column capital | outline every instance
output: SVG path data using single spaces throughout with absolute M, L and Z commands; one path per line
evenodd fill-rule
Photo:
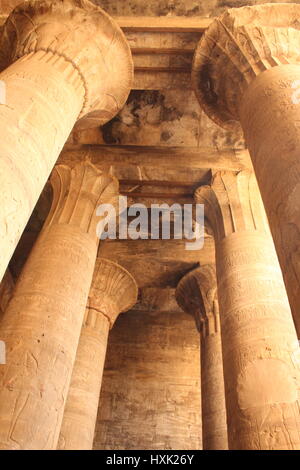
M 202 186 L 197 189 L 194 196 L 196 203 L 204 204 L 205 217 L 212 229 L 216 241 L 220 241 L 224 238 L 235 232 L 251 230 L 256 230 L 270 233 L 261 198 L 254 173 L 248 170 L 236 171 L 228 171 L 219 171 L 213 174 L 210 185 Z
M 220 331 L 219 324 L 219 311 L 217 293 L 217 285 L 215 265 L 211 264 L 199 267 L 188 273 L 182 278 L 177 286 L 175 294 L 177 303 L 185 312 L 194 316 L 198 331 L 204 336 L 216 333 Z
M 223 127 L 230 127 L 234 121 L 239 121 L 239 104 L 244 91 L 258 74 L 275 66 L 290 64 L 299 64 L 300 19 L 300 4 L 269 4 L 229 9 L 211 24 L 200 41 L 195 51 L 192 74 L 193 88 L 202 107 L 210 118 Z
M 88 161 L 78 163 L 72 168 L 66 165 L 56 165 L 51 175 L 50 181 L 53 189 L 53 197 L 51 209 L 44 225 L 43 231 L 54 224 L 66 224 L 79 227 L 81 231 L 87 233 L 93 238 L 97 239 L 97 233 L 96 228 L 99 221 L 96 212 L 97 207 L 101 204 L 105 204 L 109 203 L 116 206 L 117 202 L 119 185 L 116 178 L 104 173 Z
M 136 282 L 132 275 L 124 268 L 115 262 L 102 258 L 97 258 L 93 279 L 88 299 L 87 309 L 88 313 L 87 322 L 94 311 L 101 313 L 109 320 L 110 327 L 112 327 L 116 319 L 120 313 L 130 310 L 136 304 L 138 295 L 138 287 Z
M 87 0 L 38 0 L 36 1 L 27 1 L 16 7 L 11 13 L 0 31 L 0 71 L 6 68 L 12 63 L 24 56 L 41 51 L 54 54 L 58 59 L 52 63 L 56 68 L 61 66 L 59 58 L 63 59 L 69 63 L 70 70 L 66 72 L 70 75 L 72 69 L 77 71 L 85 90 L 85 99 L 77 124 L 78 128 L 93 127 L 102 125 L 116 115 L 123 106 L 127 98 L 132 85 L 133 77 L 133 65 L 130 48 L 124 35 L 120 28 L 111 17 L 100 8 Z

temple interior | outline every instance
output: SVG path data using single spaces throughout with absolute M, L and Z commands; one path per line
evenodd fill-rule
M 0 0 L 0 185 L 3 190 L 0 202 L 0 449 L 5 450 L 176 450 L 300 450 L 300 247 L 300 1 L 287 2 L 246 0 L 38 0 L 34 1 Z M 191 208 L 195 235 L 195 205 L 204 205 L 203 245 L 196 250 L 187 234 L 175 238 L 176 213 L 170 215 L 170 237 L 163 237 L 164 211 L 158 213 L 159 236 L 153 237 L 153 204 Z M 134 221 L 133 207 L 147 208 L 147 220 L 137 237 L 123 236 L 117 222 L 114 238 L 99 239 L 97 207 L 104 203 L 119 209 L 120 196 L 126 197 L 126 224 Z

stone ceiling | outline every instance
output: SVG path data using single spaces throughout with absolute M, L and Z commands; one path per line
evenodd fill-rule
M 178 16 L 217 16 L 225 10 L 229 8 L 246 6 L 247 5 L 254 5 L 266 3 L 283 3 L 281 0 L 270 1 L 252 0 L 159 0 L 152 0 L 148 1 L 144 0 L 132 0 L 128 1 L 112 0 L 93 0 L 94 3 L 100 6 L 113 16 L 165 16 L 169 15 Z M 300 1 L 286 0 L 285 3 L 298 3 Z

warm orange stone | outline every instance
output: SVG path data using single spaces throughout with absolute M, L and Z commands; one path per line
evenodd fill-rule
M 300 379 L 300 351 L 281 272 L 258 189 L 254 175 L 248 172 L 225 172 L 214 174 L 211 185 L 200 187 L 195 194 L 196 202 L 205 204 L 206 215 L 214 234 L 216 249 L 216 262 L 221 328 L 229 449 L 251 450 L 300 449 L 300 420 L 298 394 Z
M 138 291 L 137 285 L 131 274 L 118 264 L 102 258 L 97 258 L 93 280 L 89 295 L 87 307 L 78 347 L 69 391 L 62 424 L 58 449 L 63 450 L 91 450 L 93 446 L 94 434 L 97 416 L 98 406 L 109 331 L 112 327 L 119 313 L 127 311 L 136 303 Z
M 299 155 L 300 135 L 300 103 L 299 99 L 300 81 L 300 57 L 299 52 L 300 30 L 300 5 L 291 3 L 270 4 L 230 9 L 212 23 L 204 35 L 195 52 L 192 76 L 193 85 L 200 103 L 210 118 L 222 126 L 229 127 L 237 121 L 241 123 L 252 160 L 283 274 L 298 334 L 300 336 L 300 171 Z
M 100 202 L 115 202 L 118 190 L 117 181 L 103 173 L 87 162 L 77 165 L 73 170 L 65 166 L 57 166 L 52 173 L 53 199 L 52 207 L 42 231 L 30 255 L 18 281 L 14 294 L 0 324 L 0 337 L 6 346 L 7 363 L 0 366 L 0 449 L 55 449 L 57 445 L 62 419 L 88 296 L 93 274 L 99 240 L 96 235 L 97 216 L 96 209 Z
M 228 445 L 224 382 L 221 339 L 219 311 L 218 303 L 216 274 L 214 265 L 204 265 L 190 272 L 182 278 L 177 287 L 176 292 L 176 298 L 178 303 L 185 312 L 191 314 L 195 317 L 197 327 L 200 333 L 201 349 L 201 385 L 202 407 L 202 428 L 203 450 L 228 450 Z
M 105 12 L 88 1 L 64 0 L 39 0 L 20 5 L 12 12 L 0 32 L 0 81 L 6 92 L 5 104 L 0 105 L 0 126 L 1 130 L 0 151 L 0 184 L 1 188 L 0 211 L 0 241 L 1 245 L 0 274 L 1 279 L 24 228 L 52 169 L 76 121 L 78 128 L 98 126 L 110 120 L 123 106 L 130 90 L 132 79 L 132 62 L 130 50 L 124 35 L 116 24 Z

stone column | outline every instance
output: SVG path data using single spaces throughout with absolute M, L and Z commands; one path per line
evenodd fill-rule
M 137 300 L 138 290 L 137 284 L 131 274 L 121 266 L 111 261 L 98 257 L 96 265 L 85 316 L 80 338 L 68 396 L 64 413 L 58 448 L 60 450 L 91 450 L 93 446 L 94 434 L 96 423 L 101 385 L 109 331 L 120 313 L 128 310 L 134 306 Z
M 66 400 L 95 264 L 99 239 L 95 236 L 97 222 L 96 209 L 100 203 L 115 202 L 119 185 L 113 178 L 103 173 L 89 162 L 79 164 L 72 169 L 63 165 L 55 167 L 51 180 L 53 188 L 53 202 L 48 218 L 19 278 L 14 294 L 0 324 L 0 339 L 6 343 L 7 365 L 0 365 L 0 449 L 56 449 Z
M 217 172 L 212 179 L 211 186 L 200 187 L 195 194 L 196 202 L 205 204 L 205 215 L 214 233 L 216 249 L 216 262 L 221 328 L 229 448 L 242 450 L 251 449 L 273 450 L 278 449 L 300 449 L 299 376 L 300 351 L 280 268 L 267 222 L 254 174 L 246 171 L 238 172 Z
M 0 117 L 1 138 L 0 143 L 0 245 L 1 249 L 0 281 L 18 241 L 62 148 L 77 120 L 77 128 L 95 127 L 108 121 L 121 109 L 128 95 L 132 80 L 132 62 L 130 49 L 121 30 L 106 13 L 87 0 L 40 0 L 24 2 L 12 12 L 0 32 L 0 87 L 6 97 L 1 94 Z
M 268 4 L 229 10 L 210 25 L 196 51 L 193 69 L 193 84 L 200 103 L 206 112 L 215 122 L 224 127 L 232 127 L 236 121 L 240 121 L 250 153 L 281 266 L 299 337 L 300 333 L 300 165 L 299 155 L 300 135 L 300 21 L 300 4 Z
M 12 296 L 14 288 L 14 281 L 10 272 L 8 268 L 0 284 L 0 322 L 2 317 L 2 316 Z
M 202 428 L 203 450 L 227 450 L 228 446 L 226 414 L 222 353 L 219 312 L 217 293 L 217 286 L 215 269 L 215 265 L 205 265 L 190 272 L 182 278 L 177 287 L 176 292 L 176 299 L 178 304 L 185 312 L 194 316 L 201 340 L 201 385 L 202 407 Z

